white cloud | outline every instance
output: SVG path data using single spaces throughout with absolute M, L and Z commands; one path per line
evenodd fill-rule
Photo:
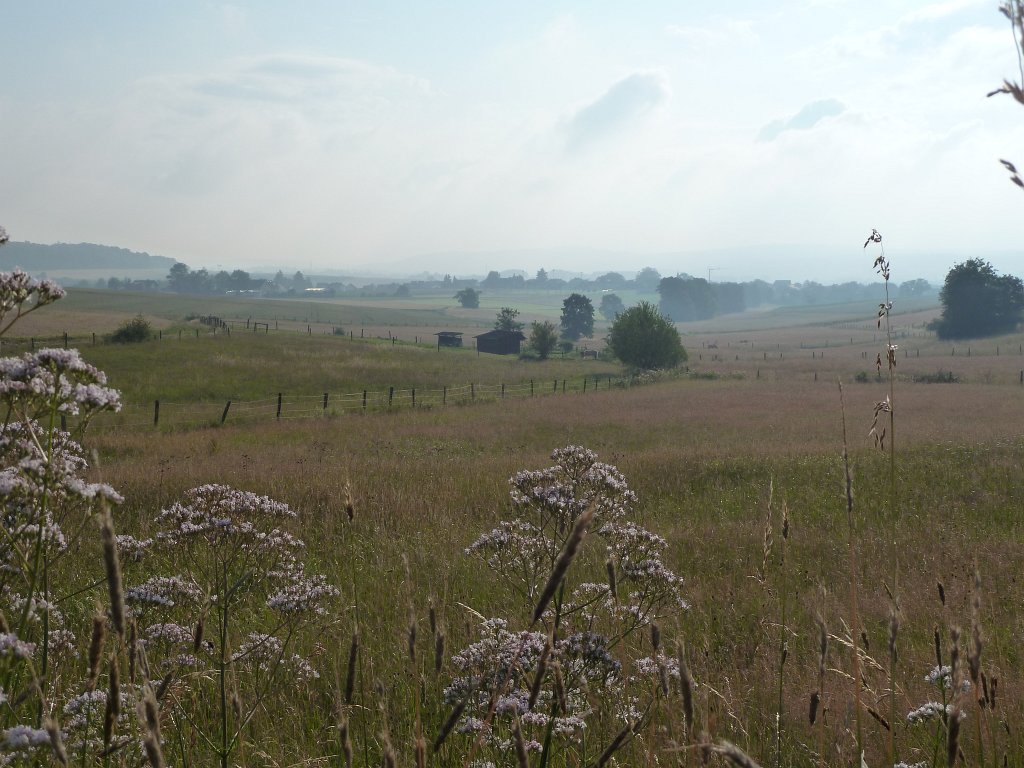
M 805 105 L 794 115 L 786 120 L 776 120 L 764 126 L 761 130 L 758 137 L 760 141 L 772 141 L 785 131 L 796 130 L 807 130 L 812 128 L 824 119 L 837 116 L 845 112 L 845 106 L 838 100 L 829 98 L 811 102 Z
M 567 148 L 571 150 L 579 149 L 594 141 L 618 132 L 669 99 L 671 91 L 667 76 L 662 72 L 635 72 L 611 85 L 602 96 L 577 110 L 569 120 L 565 128 Z

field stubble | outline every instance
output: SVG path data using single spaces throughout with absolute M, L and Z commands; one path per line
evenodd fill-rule
M 848 612 L 844 509 L 838 391 L 833 382 L 780 379 L 677 380 L 637 388 L 452 409 L 415 411 L 165 434 L 93 434 L 105 477 L 128 498 L 120 525 L 130 529 L 201 482 L 222 482 L 273 496 L 295 506 L 314 559 L 341 582 L 350 613 L 339 617 L 324 651 L 340 674 L 357 603 L 363 643 L 373 678 L 389 681 L 393 703 L 413 694 L 399 664 L 405 628 L 403 555 L 409 559 L 415 604 L 421 612 L 431 596 L 441 606 L 452 648 L 470 641 L 472 617 L 460 605 L 499 616 L 503 596 L 487 586 L 477 566 L 461 553 L 478 532 L 492 528 L 507 507 L 507 478 L 522 468 L 547 466 L 550 449 L 569 443 L 584 444 L 621 469 L 639 495 L 641 521 L 670 541 L 669 565 L 684 577 L 691 606 L 680 626 L 703 697 L 704 725 L 768 759 L 772 737 L 773 690 L 778 675 L 776 610 L 781 589 L 792 603 L 783 723 L 789 762 L 807 764 L 818 736 L 807 720 L 807 703 L 817 684 L 817 614 L 838 637 Z M 866 655 L 885 658 L 893 555 L 899 555 L 898 595 L 901 605 L 899 712 L 908 713 L 930 694 L 923 675 L 934 665 L 933 629 L 969 625 L 972 570 L 982 573 L 987 670 L 999 679 L 1002 718 L 1014 725 L 1024 722 L 1020 680 L 1024 551 L 1020 513 L 1024 506 L 1019 474 L 1024 447 L 1019 430 L 1022 393 L 1017 387 L 901 385 L 899 392 L 899 509 L 894 529 L 887 511 L 886 457 L 869 449 L 868 429 L 882 386 L 847 385 L 846 404 L 853 454 Z M 839 671 L 829 674 L 824 694 L 830 731 L 847 755 L 852 741 L 851 687 Z M 777 523 L 785 503 L 791 522 L 788 583 L 780 584 L 776 545 L 763 581 L 765 512 L 771 492 Z M 884 675 L 868 670 L 867 704 L 884 713 Z M 927 745 L 903 722 L 897 728 L 903 755 L 920 756 Z M 392 739 L 411 739 L 411 712 L 400 706 L 391 715 Z M 343 514 L 346 482 L 356 499 L 356 518 L 350 525 Z M 426 705 L 425 722 L 437 726 L 446 713 L 436 702 Z M 881 727 L 867 741 L 871 756 L 885 754 Z M 1020 738 L 1014 729 L 1001 742 L 1010 754 L 1020 754 Z M 833 640 L 831 666 L 842 670 L 844 653 Z M 945 605 L 938 600 L 937 584 L 944 585 Z

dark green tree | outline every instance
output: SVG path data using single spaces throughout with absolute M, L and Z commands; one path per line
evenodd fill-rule
M 523 323 L 516 320 L 519 314 L 519 310 L 508 307 L 502 307 L 496 316 L 495 327 L 496 330 L 512 331 L 520 331 L 525 327 Z
M 716 299 L 711 285 L 706 279 L 680 276 L 663 278 L 659 283 L 657 289 L 660 295 L 659 310 L 665 315 L 677 322 L 708 319 L 716 315 Z
M 561 316 L 561 323 L 562 335 L 566 338 L 575 341 L 585 336 L 589 337 L 593 335 L 594 317 L 594 308 L 590 299 L 583 294 L 573 293 L 564 300 Z
M 606 320 L 611 321 L 615 319 L 616 315 L 624 311 L 625 307 L 620 297 L 614 294 L 603 294 L 598 311 Z
M 660 273 L 655 269 L 651 267 L 644 267 L 635 275 L 634 282 L 636 289 L 640 291 L 651 292 L 655 291 L 661 279 Z
M 479 308 L 479 302 L 480 292 L 471 287 L 467 287 L 458 291 L 453 297 L 458 301 L 463 308 Z
M 529 343 L 540 359 L 547 359 L 550 354 L 556 347 L 558 340 L 558 336 L 556 327 L 551 321 L 544 321 L 531 323 L 531 332 Z
M 167 278 L 170 289 L 176 292 L 187 292 L 189 289 L 189 279 L 190 271 L 188 265 L 177 261 L 171 268 Z
M 679 335 L 671 320 L 662 314 L 653 303 L 642 301 L 620 313 L 612 325 L 607 339 L 608 347 L 615 356 L 628 367 L 635 370 L 668 369 L 678 365 L 688 359 Z
M 999 276 L 991 264 L 977 257 L 956 265 L 948 273 L 940 293 L 943 312 L 933 325 L 939 337 L 945 339 L 981 337 L 1013 332 L 1021 321 L 1024 310 L 1024 284 L 1019 278 L 1009 275 Z

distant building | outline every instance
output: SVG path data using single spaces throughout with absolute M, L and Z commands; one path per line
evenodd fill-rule
M 462 347 L 463 343 L 462 336 L 464 335 L 460 332 L 443 331 L 435 334 L 438 338 L 438 347 Z
M 520 353 L 521 344 L 527 337 L 520 331 L 491 330 L 483 334 L 475 336 L 478 352 L 507 355 Z

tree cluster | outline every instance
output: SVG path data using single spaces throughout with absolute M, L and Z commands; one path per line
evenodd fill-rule
M 946 339 L 983 337 L 1013 332 L 1021 322 L 1024 311 L 1024 284 L 1019 278 L 1009 275 L 1000 276 L 988 262 L 975 258 L 954 266 L 947 275 L 939 296 L 943 306 L 942 316 L 931 325 L 940 338 Z
M 263 288 L 266 284 L 265 280 L 252 278 L 248 272 L 241 270 L 235 270 L 230 273 L 223 270 L 213 274 L 204 269 L 192 270 L 185 263 L 174 263 L 168 274 L 167 283 L 170 290 L 179 293 L 208 294 L 221 294 L 230 292 L 253 291 Z

